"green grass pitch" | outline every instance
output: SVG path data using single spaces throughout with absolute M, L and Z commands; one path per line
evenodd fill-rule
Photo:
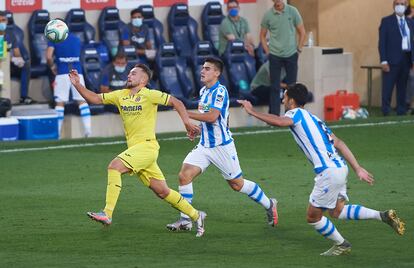
M 208 212 L 205 236 L 198 240 L 194 233 L 170 233 L 164 226 L 177 219 L 178 213 L 162 201 L 158 199 L 133 176 L 123 175 L 123 189 L 115 212 L 112 226 L 105 228 L 87 218 L 86 212 L 103 209 L 106 186 L 106 167 L 110 160 L 125 148 L 125 144 L 20 152 L 5 152 L 10 149 L 40 147 L 111 141 L 116 139 L 96 139 L 67 141 L 0 143 L 0 267 L 368 267 L 414 267 L 414 233 L 413 229 L 414 211 L 414 122 L 411 117 L 405 117 L 409 122 L 381 125 L 334 128 L 333 132 L 347 143 L 364 167 L 373 173 L 376 179 L 374 187 L 359 181 L 351 170 L 348 180 L 350 202 L 381 210 L 394 208 L 406 222 L 406 234 L 400 238 L 389 226 L 377 221 L 334 221 L 337 228 L 353 245 L 351 255 L 336 257 L 322 257 L 318 255 L 332 245 L 306 224 L 305 218 L 308 196 L 312 188 L 314 175 L 310 166 L 288 131 L 274 132 L 275 128 L 257 128 L 253 130 L 270 130 L 270 133 L 235 136 L 236 145 L 245 177 L 258 182 L 267 195 L 279 199 L 280 224 L 276 229 L 267 226 L 263 209 L 245 196 L 232 191 L 215 168 L 211 167 L 194 182 L 195 193 L 194 206 Z M 171 188 L 177 189 L 177 175 L 183 159 L 195 144 L 185 140 L 161 140 L 159 163 Z M 158 135 L 160 139 L 185 134 Z M 244 132 L 251 129 L 240 129 L 234 132 Z M 385 118 L 393 121 L 401 119 Z

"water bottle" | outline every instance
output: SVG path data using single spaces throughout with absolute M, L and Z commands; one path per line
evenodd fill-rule
M 308 47 L 313 47 L 314 45 L 314 41 L 313 32 L 311 32 L 313 31 L 309 32 L 308 37 Z
M 4 82 L 4 73 L 0 68 L 0 92 L 2 90 Z

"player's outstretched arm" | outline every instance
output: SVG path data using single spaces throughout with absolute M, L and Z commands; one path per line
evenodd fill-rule
M 184 105 L 181 101 L 176 98 L 172 96 L 170 96 L 169 100 L 168 105 L 173 107 L 178 113 L 181 119 L 182 120 L 187 131 L 187 135 L 191 141 L 192 140 L 200 133 L 200 128 L 190 122 L 190 118 L 186 109 Z
M 345 159 L 351 166 L 359 178 L 359 179 L 364 181 L 370 184 L 371 185 L 373 185 L 374 181 L 373 175 L 371 174 L 362 167 L 359 164 L 352 152 L 346 144 L 332 133 L 331 136 L 333 138 L 335 147 L 341 154 Z
M 79 75 L 77 71 L 73 69 L 73 70 L 70 71 L 69 76 L 71 82 L 76 89 L 80 94 L 88 103 L 93 104 L 102 104 L 103 102 L 101 96 L 91 91 L 86 88 L 80 83 L 80 79 Z
M 203 113 L 197 112 L 193 112 L 189 111 L 188 113 L 190 118 L 198 121 L 210 123 L 214 123 L 218 118 L 220 115 L 220 111 L 214 108 L 211 108 L 209 112 Z
M 279 116 L 271 114 L 259 112 L 255 110 L 250 102 L 246 100 L 237 100 L 238 103 L 241 104 L 245 111 L 249 114 L 268 124 L 275 126 L 281 127 L 285 127 L 293 125 L 294 123 L 292 119 L 288 117 L 284 116 Z

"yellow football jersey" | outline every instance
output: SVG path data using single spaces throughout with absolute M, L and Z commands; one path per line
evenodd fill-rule
M 151 90 L 145 87 L 135 94 L 131 95 L 131 91 L 128 89 L 117 90 L 109 93 L 104 93 L 100 94 L 104 104 L 112 104 L 118 107 L 123 122 L 128 148 L 138 143 L 147 140 L 156 140 L 155 131 L 157 116 L 157 110 L 158 104 L 167 105 L 171 96 L 166 93 L 156 90 Z

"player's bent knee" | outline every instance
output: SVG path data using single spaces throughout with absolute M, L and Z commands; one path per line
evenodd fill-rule
M 124 173 L 128 172 L 129 170 L 120 159 L 116 158 L 109 163 L 107 169 L 111 169 L 116 170 L 123 174 Z
M 179 177 L 179 184 L 182 185 L 186 185 L 192 182 L 192 178 L 190 174 L 187 172 L 180 171 L 178 175 Z

